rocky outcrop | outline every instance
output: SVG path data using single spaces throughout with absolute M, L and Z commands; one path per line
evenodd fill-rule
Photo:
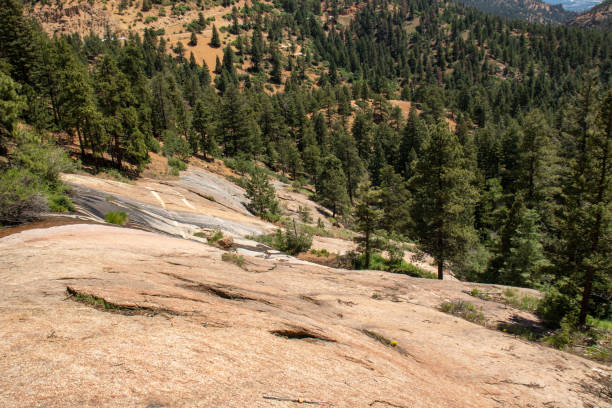
M 577 17 L 569 22 L 568 24 L 572 26 L 578 26 L 586 28 L 594 28 L 606 31 L 612 31 L 612 0 L 607 0 L 592 8 L 592 9 L 581 14 Z
M 117 31 L 117 25 L 110 15 L 102 9 L 93 5 L 85 3 L 64 4 L 49 6 L 42 6 L 34 8 L 30 13 L 31 16 L 41 23 L 42 27 L 50 36 L 57 35 L 77 33 L 84 36 L 92 32 L 99 36 L 103 36 L 109 27 L 113 33 Z
M 65 407 L 81 406 L 256 407 L 323 406 L 344 407 L 573 407 L 610 407 L 610 367 L 524 340 L 438 311 L 439 304 L 448 300 L 471 301 L 490 323 L 533 320 L 535 316 L 489 300 L 475 298 L 466 293 L 476 286 L 483 291 L 504 291 L 504 287 L 422 279 L 376 271 L 352 271 L 245 255 L 240 265 L 226 260 L 221 249 L 206 244 L 127 228 L 98 225 L 71 225 L 20 232 L 0 239 L 0 373 L 0 407 Z

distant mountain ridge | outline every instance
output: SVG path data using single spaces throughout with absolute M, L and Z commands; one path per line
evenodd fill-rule
M 612 31 L 612 0 L 606 0 L 600 4 L 572 19 L 568 24 L 574 26 L 578 26 L 588 28 L 596 28 L 608 31 Z
M 574 19 L 578 14 L 565 10 L 562 5 L 552 5 L 539 0 L 455 0 L 461 3 L 474 7 L 484 12 L 499 15 L 510 18 L 523 20 L 535 23 L 556 24 L 554 25 L 564 24 Z
M 564 9 L 568 11 L 579 12 L 583 12 L 588 10 L 598 5 L 603 0 L 543 0 L 547 3 L 554 5 L 562 5 Z

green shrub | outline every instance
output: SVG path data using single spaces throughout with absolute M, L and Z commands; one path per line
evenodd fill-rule
M 173 15 L 180 16 L 181 16 L 187 13 L 190 9 L 190 7 L 184 4 L 178 4 L 174 5 L 171 11 Z
M 561 293 L 557 287 L 553 286 L 546 291 L 544 296 L 538 304 L 536 310 L 537 314 L 541 317 L 546 325 L 552 328 L 559 327 L 562 319 L 566 316 L 578 309 L 577 299 L 564 293 Z
M 222 260 L 226 262 L 233 263 L 239 266 L 239 267 L 243 267 L 245 260 L 243 256 L 232 253 L 227 252 L 222 254 Z
M 75 211 L 74 205 L 68 196 L 64 194 L 60 193 L 55 193 L 57 194 L 52 194 L 49 198 L 49 207 L 51 211 L 58 212 L 71 212 Z
M 206 239 L 209 244 L 213 244 L 215 243 L 224 237 L 224 235 L 222 231 L 220 230 L 215 230 L 213 234 L 213 235 Z
M 169 130 L 163 131 L 163 140 L 164 144 L 162 150 L 163 155 L 170 158 L 175 156 L 182 160 L 186 160 L 192 153 L 191 148 L 188 141 L 184 138 L 176 134 L 176 132 Z
M 398 268 L 393 268 L 388 272 L 403 274 L 408 275 L 414 277 L 430 279 L 437 279 L 437 274 L 428 271 L 411 264 L 407 263 L 406 261 L 402 260 L 401 264 Z
M 392 259 L 388 259 L 377 253 L 372 253 L 370 256 L 370 264 L 368 269 L 385 271 L 399 274 L 403 274 L 414 277 L 432 279 L 437 279 L 437 275 L 409 263 L 403 260 Z M 365 269 L 365 254 L 360 254 L 352 252 L 347 255 L 349 258 L 354 269 Z
M 508 288 L 504 291 L 505 303 L 518 309 L 527 311 L 532 312 L 536 312 L 540 303 L 540 299 L 532 295 L 526 294 L 521 294 L 516 290 Z
M 588 347 L 586 351 L 586 355 L 590 358 L 607 363 L 612 362 L 612 348 L 599 345 L 593 345 Z
M 598 328 L 612 332 L 612 321 L 608 320 L 602 320 L 594 318 L 591 316 L 587 316 L 587 324 L 591 326 L 598 327 Z
M 12 224 L 27 221 L 34 219 L 41 213 L 48 209 L 47 202 L 45 195 L 46 189 L 38 176 L 25 169 L 15 168 L 9 168 L 8 170 L 0 171 L 0 224 Z
M 69 172 L 75 170 L 75 164 L 69 157 L 65 150 L 59 147 L 33 143 L 28 143 L 20 145 L 14 156 L 19 167 L 29 169 L 31 173 L 35 174 L 54 187 L 59 184 L 59 172 Z
M 291 255 L 295 255 L 299 253 L 308 251 L 312 244 L 312 236 L 306 232 L 295 229 L 288 229 L 285 231 L 278 229 L 275 233 L 253 237 L 252 238 L 278 250 Z
M 283 251 L 293 255 L 295 255 L 299 253 L 308 251 L 312 244 L 312 236 L 307 233 L 299 231 L 295 231 L 290 229 L 283 235 L 281 231 L 281 239 L 283 239 L 284 248 Z
M 311 253 L 314 255 L 322 257 L 329 257 L 330 255 L 330 253 L 325 249 L 318 250 L 314 249 L 311 249 L 310 252 Z
M 253 172 L 254 168 L 256 167 L 253 162 L 239 157 L 234 158 L 226 158 L 222 160 L 226 166 L 242 175 L 248 174 Z
M 480 324 L 484 324 L 485 320 L 484 315 L 472 303 L 461 300 L 455 300 L 453 301 L 445 302 L 440 305 L 440 311 L 451 314 L 462 318 L 469 321 Z
M 153 137 L 149 137 L 146 142 L 148 148 L 151 152 L 155 153 L 159 153 L 161 150 L 161 146 L 158 140 Z
M 128 216 L 125 212 L 121 211 L 113 211 L 105 214 L 105 221 L 109 223 L 123 226 L 124 225 L 129 221 L 129 217 Z
M 180 159 L 176 157 L 172 157 L 168 159 L 168 165 L 178 171 L 183 171 L 187 169 L 187 164 L 183 161 Z
M 560 324 L 560 328 L 551 335 L 545 338 L 544 337 L 544 341 L 556 348 L 561 349 L 565 348 L 571 341 L 571 334 L 573 327 L 568 318 L 564 318 Z
M 305 207 L 299 206 L 298 210 L 298 214 L 300 218 L 300 220 L 304 223 L 312 223 L 313 219 L 311 215 L 309 207 Z
M 473 288 L 470 293 L 471 296 L 479 298 L 483 300 L 488 300 L 490 299 L 490 295 L 481 291 L 477 288 Z

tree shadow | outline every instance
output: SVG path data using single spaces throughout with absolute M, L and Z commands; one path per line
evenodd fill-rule
M 506 333 L 521 337 L 531 341 L 539 341 L 548 334 L 548 330 L 539 319 L 532 319 L 521 316 L 515 314 L 511 317 L 509 322 L 501 322 L 497 324 L 497 329 Z

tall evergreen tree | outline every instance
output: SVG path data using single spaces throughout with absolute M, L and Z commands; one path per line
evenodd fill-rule
M 274 188 L 270 183 L 266 174 L 261 168 L 255 167 L 251 173 L 246 186 L 246 197 L 250 200 L 249 207 L 256 215 L 266 219 L 270 219 L 278 215 L 279 211 L 279 207 Z
M 218 154 L 218 148 L 214 137 L 216 122 L 215 120 L 217 99 L 216 95 L 210 95 L 203 99 L 198 99 L 195 106 L 193 113 L 192 125 L 194 130 L 199 136 L 199 140 L 198 145 L 204 156 L 208 155 L 215 156 Z
M 227 156 L 233 156 L 240 152 L 252 155 L 258 153 L 261 149 L 260 129 L 245 98 L 236 87 L 230 86 L 228 90 L 225 92 L 221 101 L 219 123 L 217 130 L 220 137 L 218 140 L 223 141 L 223 153 Z
M 473 220 L 473 208 L 476 192 L 470 182 L 474 175 L 466 169 L 461 146 L 457 138 L 443 121 L 430 127 L 427 136 L 422 146 L 422 152 L 415 165 L 415 174 L 410 182 L 415 193 L 412 208 L 412 217 L 415 223 L 415 232 L 419 239 L 419 246 L 426 252 L 433 256 L 438 267 L 438 278 L 443 280 L 443 270 L 446 265 L 462 254 L 468 243 L 474 239 Z
M 323 205 L 331 209 L 333 217 L 344 212 L 349 201 L 346 187 L 347 181 L 343 170 L 341 161 L 333 155 L 329 155 L 323 159 L 322 170 L 321 174 L 318 178 L 318 183 L 316 187 L 317 192 L 317 196 Z
M 217 26 L 213 24 L 212 31 L 212 35 L 210 43 L 210 46 L 215 48 L 219 48 L 221 45 L 221 43 L 218 31 L 216 27 Z
M 573 292 L 570 285 L 568 296 L 581 296 L 577 324 L 585 325 L 587 315 L 595 309 L 592 300 L 594 288 L 600 289 L 603 294 L 611 282 L 612 268 L 611 258 L 612 252 L 612 184 L 611 180 L 612 154 L 612 91 L 609 91 L 600 107 L 594 111 L 591 89 L 585 88 L 578 103 L 579 109 L 574 113 L 574 128 L 570 130 L 576 155 L 570 163 L 571 170 L 564 182 L 563 191 L 566 204 L 561 216 L 563 243 L 558 264 L 562 276 L 568 276 L 581 288 L 578 293 Z M 610 306 L 608 302 L 608 314 Z
M 195 31 L 192 31 L 190 36 L 190 40 L 188 44 L 189 46 L 193 46 L 192 47 L 197 45 L 198 41 L 197 35 L 196 35 Z
M 358 197 L 359 201 L 354 210 L 355 223 L 356 231 L 361 233 L 362 235 L 355 238 L 358 247 L 364 256 L 364 265 L 365 269 L 369 269 L 371 256 L 373 251 L 377 250 L 380 246 L 374 236 L 376 230 L 379 229 L 381 220 L 384 212 L 380 209 L 380 192 L 372 187 L 370 182 L 367 180 L 359 186 Z
M 381 221 L 381 227 L 388 232 L 394 232 L 402 234 L 408 233 L 411 224 L 410 213 L 410 207 L 411 199 L 405 179 L 400 175 L 394 171 L 393 167 L 387 166 L 381 170 L 380 179 L 381 177 L 380 190 L 380 207 L 384 215 Z

